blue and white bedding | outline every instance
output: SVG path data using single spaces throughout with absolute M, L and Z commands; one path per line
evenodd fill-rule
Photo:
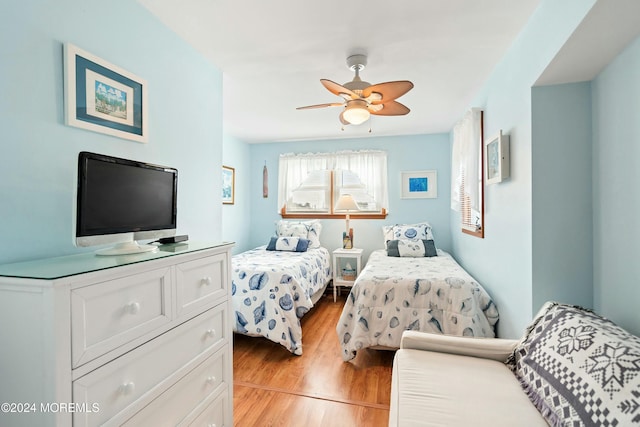
M 450 335 L 484 337 L 495 337 L 494 328 L 499 316 L 494 302 L 485 290 L 447 252 L 437 249 L 437 256 L 416 258 L 388 257 L 385 250 L 376 250 L 370 256 L 365 268 L 355 282 L 344 307 L 336 329 L 342 350 L 342 356 L 345 361 L 352 359 L 360 349 L 376 346 L 399 348 L 403 330 L 415 330 Z
M 302 331 L 299 319 L 313 307 L 312 295 L 325 289 L 331 277 L 330 255 L 327 249 L 322 247 L 308 250 L 304 252 L 276 251 L 267 251 L 266 245 L 232 256 L 232 297 L 235 319 L 234 332 L 252 336 L 262 336 L 283 346 L 296 355 L 302 355 Z

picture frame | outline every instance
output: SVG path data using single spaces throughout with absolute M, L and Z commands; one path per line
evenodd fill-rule
M 349 235 L 345 232 L 343 232 L 343 249 L 352 249 L 353 247 L 353 242 L 351 236 Z
M 485 165 L 485 179 L 487 185 L 499 183 L 510 176 L 510 155 L 509 151 L 510 147 L 509 135 L 503 135 L 501 129 L 497 134 L 485 141 L 485 151 L 484 156 L 486 164 Z
M 405 171 L 401 172 L 401 199 L 437 198 L 437 170 L 426 170 L 424 171 Z
M 222 204 L 234 204 L 235 192 L 235 168 L 222 165 Z
M 76 127 L 142 143 L 148 143 L 148 125 L 147 110 L 148 86 L 146 80 L 67 42 L 64 46 L 65 116 L 65 124 Z

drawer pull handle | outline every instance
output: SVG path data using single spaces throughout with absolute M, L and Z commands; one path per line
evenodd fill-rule
M 206 332 L 206 336 L 211 338 L 215 337 L 216 333 L 215 329 L 208 329 Z
M 120 385 L 118 390 L 120 394 L 124 395 L 128 395 L 132 393 L 135 388 L 135 384 L 133 382 L 129 382 Z
M 126 311 L 131 314 L 135 314 L 139 313 L 141 307 L 139 302 L 131 302 L 125 306 Z
M 206 286 L 210 286 L 212 284 L 212 280 L 210 276 L 209 278 L 208 276 L 201 279 L 201 285 Z
M 216 381 L 216 377 L 214 376 L 210 376 L 206 378 L 206 382 L 210 384 L 214 384 Z

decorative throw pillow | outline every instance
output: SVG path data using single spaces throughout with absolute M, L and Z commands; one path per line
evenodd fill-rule
M 516 349 L 521 347 L 528 338 L 529 336 L 534 330 L 538 324 L 541 318 L 545 316 L 550 309 L 554 306 L 558 304 L 558 302 L 552 301 L 547 301 L 539 310 L 525 329 L 524 333 L 517 344 L 514 348 Z M 516 362 L 515 350 L 508 358 L 505 362 L 511 370 L 515 372 Z
M 397 224 L 389 226 L 383 226 L 382 228 L 384 237 L 385 247 L 388 241 L 395 240 L 434 240 L 433 238 L 432 229 L 429 223 L 425 222 L 424 223 L 410 224 Z
M 425 222 L 423 223 L 413 224 L 395 225 L 393 228 L 393 235 L 394 239 L 405 240 L 420 240 L 424 239 L 429 240 L 433 240 L 433 237 L 430 224 Z
M 321 247 L 320 240 L 320 234 L 322 229 L 322 225 L 318 220 L 304 221 L 290 221 L 280 220 L 276 222 L 276 235 L 279 237 L 301 237 L 309 240 L 309 248 L 317 248 Z
M 430 257 L 437 256 L 437 252 L 433 240 L 391 240 L 387 242 L 387 255 L 394 257 Z
M 266 250 L 273 251 L 281 251 L 304 252 L 308 250 L 309 240 L 304 238 L 296 237 L 272 237 L 269 242 L 267 246 Z
M 514 352 L 512 369 L 530 399 L 550 425 L 556 426 L 609 425 L 640 425 L 640 339 L 608 320 L 587 309 L 558 303 L 552 303 L 545 306 L 546 312 L 541 313 L 528 330 L 526 337 Z

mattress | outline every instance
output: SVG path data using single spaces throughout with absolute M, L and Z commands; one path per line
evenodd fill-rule
M 371 347 L 399 348 L 403 330 L 414 330 L 460 336 L 495 337 L 494 327 L 499 317 L 495 304 L 485 289 L 446 252 L 438 249 L 438 256 L 414 258 L 408 257 L 388 257 L 385 250 L 376 250 L 370 256 L 366 266 L 358 277 L 348 296 L 336 329 L 342 350 L 342 357 L 346 361 L 355 357 L 358 350 Z
M 305 252 L 267 251 L 266 245 L 232 256 L 232 299 L 235 319 L 234 332 L 252 336 L 262 336 L 285 347 L 292 353 L 298 355 L 302 355 L 302 331 L 300 320 L 314 305 L 313 297 L 324 290 L 331 278 L 330 254 L 325 247 L 309 249 Z

